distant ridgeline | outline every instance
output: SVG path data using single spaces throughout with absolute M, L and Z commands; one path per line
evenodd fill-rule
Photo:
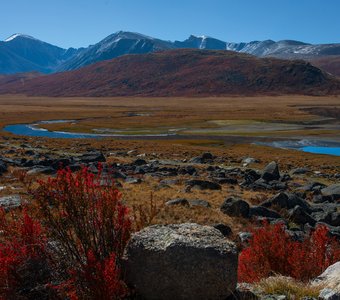
M 15 34 L 4 41 L 0 41 L 0 74 L 8 74 L 28 72 L 52 73 L 63 71 L 73 70 L 98 62 L 115 58 L 127 54 L 142 54 L 166 50 L 187 48 L 192 49 L 219 50 L 227 50 L 251 54 L 260 57 L 274 57 L 286 59 L 303 59 L 311 61 L 316 65 L 335 75 L 340 75 L 340 44 L 330 44 L 312 45 L 297 41 L 293 41 L 287 40 L 275 42 L 271 40 L 261 41 L 254 41 L 247 43 L 235 43 L 225 42 L 211 37 L 203 36 L 191 36 L 184 41 L 176 41 L 172 42 L 154 38 L 137 33 L 119 31 L 111 35 L 94 45 L 84 48 L 75 49 L 75 48 L 64 49 L 39 40 L 27 35 L 19 34 Z

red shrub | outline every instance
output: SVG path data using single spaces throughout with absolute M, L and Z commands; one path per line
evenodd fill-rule
M 22 290 L 31 288 L 37 285 L 45 283 L 46 277 L 42 274 L 41 269 L 46 270 L 46 252 L 45 250 L 46 240 L 39 222 L 31 218 L 25 210 L 22 216 L 11 215 L 11 218 L 7 218 L 4 211 L 0 208 L 0 230 L 1 234 L 0 245 L 0 297 L 9 298 L 13 299 Z M 43 263 L 45 266 L 43 269 L 41 263 Z
M 34 196 L 38 203 L 40 215 L 43 223 L 47 228 L 51 238 L 58 242 L 56 249 L 59 259 L 70 274 L 69 278 L 61 285 L 73 299 L 79 298 L 102 299 L 115 299 L 123 296 L 125 291 L 120 274 L 120 259 L 130 234 L 130 221 L 127 208 L 121 200 L 121 195 L 109 179 L 103 179 L 100 164 L 99 167 L 99 175 L 94 175 L 85 168 L 74 174 L 68 169 L 59 171 L 56 178 L 50 178 L 46 181 L 39 181 L 39 186 L 34 192 Z
M 242 251 L 239 257 L 239 265 L 238 274 L 240 282 L 254 282 L 274 274 L 279 274 L 287 276 L 291 276 L 300 280 L 308 280 L 315 277 L 323 272 L 327 267 L 340 259 L 340 246 L 339 242 L 329 236 L 328 230 L 326 226 L 318 226 L 312 234 L 302 242 L 292 240 L 290 236 L 285 231 L 283 225 L 279 224 L 274 225 L 264 224 L 264 226 L 253 231 L 253 237 L 250 242 L 249 246 Z

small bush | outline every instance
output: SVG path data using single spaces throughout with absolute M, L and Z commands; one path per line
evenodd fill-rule
M 7 218 L 4 210 L 0 210 L 0 230 L 1 234 L 0 241 L 0 299 L 32 299 L 41 295 L 48 293 L 47 289 L 39 291 L 34 291 L 37 287 L 47 285 L 51 277 L 50 271 L 48 267 L 48 256 L 46 250 L 46 238 L 41 225 L 37 220 L 35 220 L 25 211 L 20 215 L 11 214 L 10 218 Z
M 86 167 L 74 174 L 68 169 L 60 170 L 55 178 L 50 178 L 45 181 L 39 181 L 39 187 L 32 193 L 38 205 L 38 213 L 52 240 L 56 242 L 54 248 L 61 273 L 64 268 L 69 272 L 65 281 L 56 288 L 64 292 L 73 299 L 114 299 L 123 297 L 126 291 L 120 272 L 120 260 L 130 234 L 130 221 L 127 208 L 121 200 L 121 195 L 108 178 L 103 176 L 100 164 L 98 176 L 90 173 Z
M 239 267 L 238 274 L 240 282 L 256 282 L 274 274 L 278 274 L 295 278 L 299 280 L 306 281 L 319 275 L 330 265 L 340 260 L 340 243 L 335 239 L 330 237 L 326 226 L 318 226 L 314 232 L 302 242 L 292 240 L 285 230 L 283 224 L 270 225 L 266 223 L 263 227 L 253 230 L 253 236 L 248 247 L 241 252 L 239 258 Z

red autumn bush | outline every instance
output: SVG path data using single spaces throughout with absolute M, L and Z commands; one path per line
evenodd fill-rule
M 283 224 L 278 224 L 274 225 L 264 224 L 264 226 L 253 231 L 253 236 L 248 246 L 240 253 L 238 275 L 240 282 L 254 282 L 274 274 L 280 274 L 286 276 L 290 276 L 300 280 L 305 281 L 315 277 L 322 273 L 328 266 L 340 260 L 340 243 L 334 238 L 330 237 L 326 226 L 319 226 L 306 238 L 302 242 L 293 240 L 285 230 Z
M 41 295 L 48 293 L 47 289 L 40 291 L 31 291 L 35 288 L 46 285 L 50 279 L 50 274 L 47 263 L 46 240 L 41 224 L 35 220 L 25 211 L 20 215 L 11 214 L 11 217 L 6 217 L 4 210 L 0 209 L 0 230 L 1 234 L 0 241 L 0 299 L 32 299 Z
M 131 226 L 127 208 L 122 202 L 120 193 L 108 178 L 103 175 L 101 165 L 97 175 L 90 173 L 86 167 L 74 174 L 68 169 L 60 170 L 55 178 L 49 178 L 45 181 L 39 181 L 39 187 L 32 193 L 38 205 L 38 214 L 47 230 L 50 239 L 56 242 L 53 251 L 59 265 L 59 273 L 65 280 L 56 287 L 64 292 L 73 299 L 115 299 L 123 297 L 126 291 L 120 272 L 120 260 L 125 246 L 129 237 Z M 66 269 L 67 275 L 62 273 Z

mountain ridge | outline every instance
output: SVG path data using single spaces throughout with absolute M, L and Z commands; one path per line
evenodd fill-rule
M 30 36 L 22 34 L 15 34 L 5 40 L 8 41 L 0 41 L 0 74 L 9 74 L 35 71 L 48 74 L 51 73 L 73 70 L 101 61 L 107 60 L 127 54 L 144 54 L 162 50 L 185 49 L 227 50 L 251 54 L 260 57 L 273 57 L 285 59 L 303 59 L 311 61 L 321 58 L 340 55 L 340 43 L 336 44 L 310 44 L 298 41 L 290 40 L 275 41 L 271 40 L 244 42 L 239 43 L 227 42 L 208 36 L 198 36 L 192 35 L 184 41 L 168 41 L 133 32 L 119 31 L 108 36 L 97 43 L 84 48 L 73 48 L 65 49 L 42 41 Z M 330 72 L 334 69 L 329 68 L 329 64 L 324 64 L 325 70 Z

